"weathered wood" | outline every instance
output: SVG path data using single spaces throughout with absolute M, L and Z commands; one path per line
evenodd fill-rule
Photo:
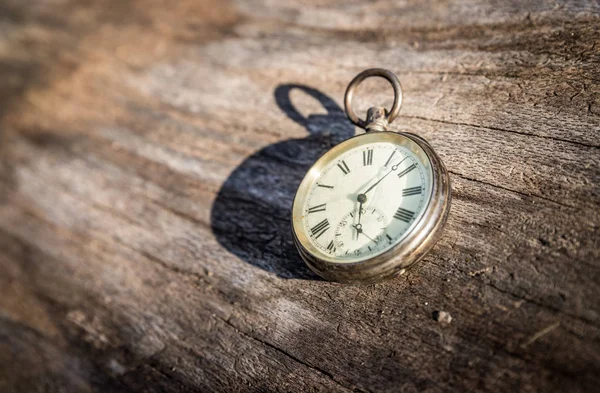
M 373 391 L 525 391 L 595 391 L 600 381 L 600 7 L 597 2 L 451 2 L 350 2 L 196 1 L 160 2 L 55 0 L 51 2 L 7 0 L 0 5 L 0 387 L 0 392 L 73 391 Z M 452 174 L 454 203 L 443 238 L 426 259 L 403 278 L 371 286 L 349 286 L 321 281 L 305 268 L 292 245 L 288 215 L 295 188 L 316 156 L 356 132 L 339 108 L 346 85 L 357 72 L 372 66 L 386 67 L 400 76 L 406 99 L 396 127 L 418 133 L 431 141 Z M 361 112 L 374 103 L 391 104 L 388 85 L 368 80 L 359 92 Z M 450 312 L 451 324 L 438 323 L 432 316 L 435 311 Z

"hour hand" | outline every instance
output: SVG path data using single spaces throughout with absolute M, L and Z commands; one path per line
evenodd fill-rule
M 361 222 L 363 208 L 362 207 L 364 202 L 366 202 L 366 195 L 362 194 L 359 194 L 357 197 L 357 201 L 359 202 L 358 217 L 358 224 L 362 223 Z

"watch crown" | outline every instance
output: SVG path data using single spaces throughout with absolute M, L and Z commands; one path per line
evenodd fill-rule
M 386 109 L 382 107 L 371 107 L 367 113 L 366 124 L 365 129 L 368 131 L 386 131 L 389 123 L 387 118 L 388 114 Z

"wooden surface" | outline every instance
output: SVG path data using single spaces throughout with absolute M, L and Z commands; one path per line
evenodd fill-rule
M 0 392 L 212 392 L 418 392 L 596 392 L 600 381 L 600 9 L 598 1 L 315 1 L 164 1 L 4 0 L 0 5 Z M 389 68 L 401 78 L 406 99 L 396 127 L 420 134 L 431 142 L 451 172 L 453 203 L 445 235 L 431 253 L 405 277 L 371 286 L 349 286 L 321 281 L 306 269 L 292 246 L 288 216 L 295 187 L 318 155 L 355 132 L 340 108 L 346 84 L 361 70 L 375 66 Z M 391 105 L 391 90 L 383 81 L 367 82 L 359 91 L 359 111 L 375 104 Z M 436 310 L 451 314 L 450 325 L 434 320 Z

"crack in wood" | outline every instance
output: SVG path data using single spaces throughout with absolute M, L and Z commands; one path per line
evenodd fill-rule
M 565 207 L 575 209 L 578 207 L 571 205 L 556 201 L 552 199 L 535 194 L 530 194 L 508 188 L 481 180 L 469 177 L 461 174 L 450 169 L 448 172 L 465 180 L 471 181 L 495 188 L 530 198 L 537 198 L 543 200 Z
M 600 145 L 588 144 L 581 142 L 555 137 L 530 133 L 490 126 L 487 126 L 469 123 L 447 121 L 449 120 L 435 119 L 421 116 L 411 115 L 400 115 L 399 118 L 415 119 L 432 122 L 458 126 L 470 127 L 480 129 L 497 131 L 521 135 L 529 137 L 549 140 L 576 145 L 589 148 L 600 149 Z

